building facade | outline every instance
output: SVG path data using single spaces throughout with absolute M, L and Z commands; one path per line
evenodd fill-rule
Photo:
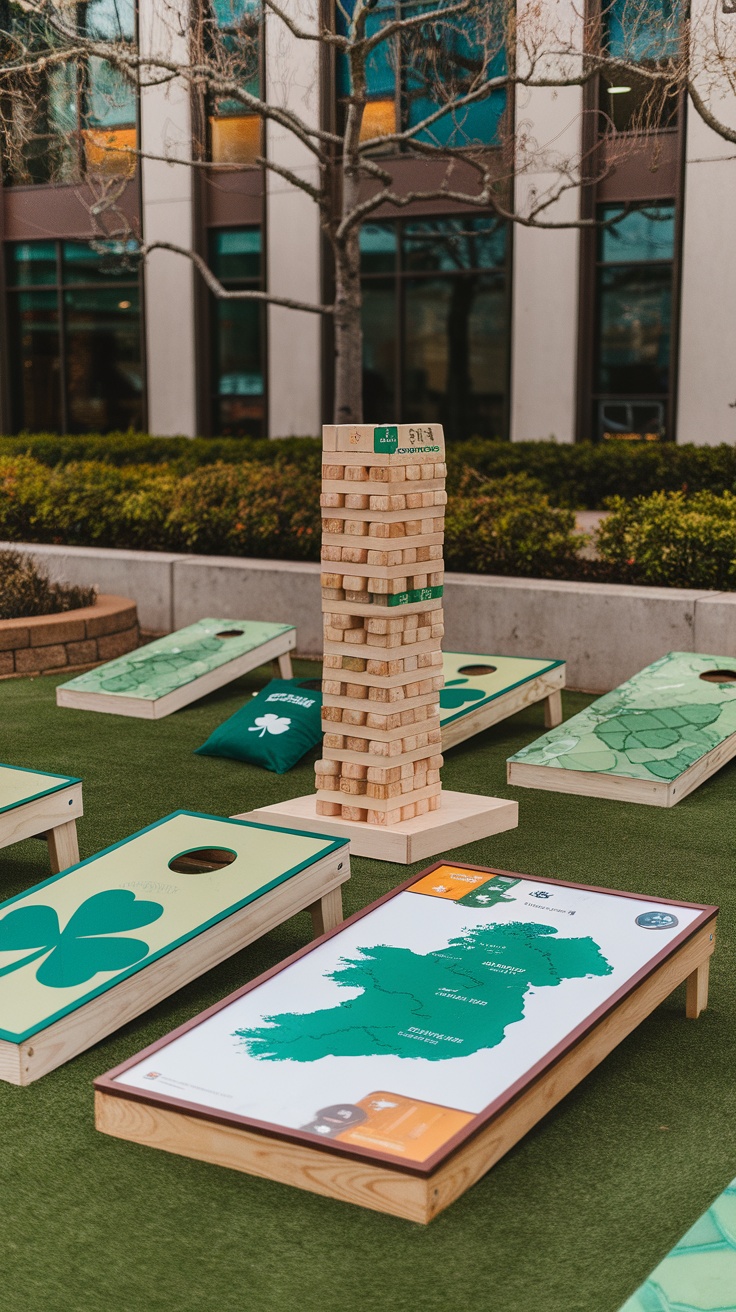
M 330 298 L 330 269 L 316 205 L 284 178 L 289 171 L 316 183 L 314 160 L 292 133 L 270 120 L 265 126 L 235 101 L 198 98 L 175 80 L 135 92 L 100 59 L 46 77 L 32 129 L 4 159 L 0 209 L 1 268 L 0 423 L 1 431 L 100 432 L 131 428 L 158 434 L 264 436 L 315 434 L 331 416 L 332 352 L 329 325 L 312 313 L 211 296 L 191 260 L 157 249 L 140 268 L 137 242 L 167 241 L 200 252 L 226 288 L 259 290 L 316 303 Z M 595 177 L 566 192 L 550 211 L 557 222 L 598 219 L 591 227 L 536 228 L 501 222 L 492 215 L 426 202 L 373 215 L 361 231 L 366 419 L 442 422 L 449 437 L 606 441 L 611 435 L 701 443 L 736 442 L 736 248 L 728 239 L 736 170 L 728 145 L 678 96 L 662 106 L 656 130 L 636 132 L 640 87 L 623 87 L 602 71 L 582 87 L 517 89 L 515 102 L 484 100 L 472 130 L 492 138 L 503 115 L 576 156 L 595 160 Z M 316 127 L 337 121 L 346 92 L 339 60 L 327 68 L 319 44 L 299 40 L 270 13 L 244 76 L 255 93 L 289 105 Z M 162 34 L 157 0 L 115 4 L 92 0 L 84 7 L 88 31 L 140 43 L 141 49 L 186 58 L 192 24 Z M 388 62 L 371 68 L 369 122 L 389 132 L 413 113 L 412 92 Z M 615 57 L 619 9 L 617 0 L 606 12 L 608 47 Z M 541 183 L 523 174 L 516 181 L 515 208 L 524 213 L 526 189 Z M 284 170 L 278 175 L 254 163 L 264 153 Z M 318 22 L 304 0 L 300 20 Z

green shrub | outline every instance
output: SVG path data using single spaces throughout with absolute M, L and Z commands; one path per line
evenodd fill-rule
M 38 568 L 29 557 L 13 550 L 1 550 L 0 555 L 0 620 L 21 618 L 59 613 L 93 604 L 97 593 L 94 588 L 73 587 L 50 582 L 45 572 Z
M 281 439 L 277 441 L 262 439 L 158 437 L 129 432 L 104 435 L 61 436 L 50 434 L 23 435 L 16 437 L 0 437 L 0 457 L 29 455 L 41 463 L 52 467 L 69 463 L 92 460 L 119 467 L 130 465 L 172 465 L 179 474 L 192 471 L 202 466 L 221 462 L 238 464 L 244 461 L 273 465 L 297 463 L 310 472 L 319 472 L 321 460 L 321 439 L 309 437 Z
M 525 474 L 509 475 L 501 479 L 484 480 L 474 470 L 468 470 L 460 482 L 457 492 L 448 499 L 445 540 L 445 564 L 448 569 L 478 573 L 559 578 L 578 576 L 582 567 L 577 557 L 580 540 L 574 533 L 574 511 L 554 507 L 540 485 Z
M 688 496 L 681 492 L 658 492 L 647 498 L 639 497 L 628 503 L 617 497 L 610 502 L 611 516 L 599 527 L 596 545 L 601 559 L 616 578 L 641 584 L 727 590 L 736 588 L 736 496 L 729 491 L 717 496 L 707 490 Z

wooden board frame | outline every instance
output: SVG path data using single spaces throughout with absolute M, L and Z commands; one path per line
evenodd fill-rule
M 326 854 L 302 868 L 262 894 L 253 897 L 231 914 L 222 916 L 205 929 L 139 967 L 111 987 L 98 990 L 91 1000 L 63 1011 L 57 1019 L 16 1042 L 0 1037 L 0 1080 L 26 1086 L 76 1056 L 302 910 L 310 910 L 314 936 L 337 929 L 343 921 L 341 887 L 350 877 L 349 849 L 337 839 Z
M 121 695 L 82 691 L 67 685 L 56 687 L 57 706 L 155 720 L 161 719 L 263 665 L 274 662 L 282 679 L 293 678 L 290 652 L 296 647 L 296 629 L 292 627 L 247 652 L 154 700 Z M 222 622 L 233 625 L 247 621 L 229 620 Z
M 530 705 L 544 701 L 545 728 L 557 727 L 562 721 L 561 690 L 566 686 L 566 665 L 564 661 L 550 661 L 548 669 L 520 681 L 492 697 L 458 712 L 451 718 L 441 719 L 442 743 L 443 753 Z M 493 662 L 495 655 L 463 653 L 479 661 Z M 454 656 L 459 653 L 445 652 L 445 656 Z
M 33 793 L 26 798 L 0 809 L 0 849 L 32 837 L 44 839 L 47 843 L 52 874 L 57 874 L 79 861 L 76 820 L 83 815 L 82 781 L 76 778 L 14 766 L 3 763 L 0 768 L 47 777 L 50 785 L 45 791 Z
M 106 1134 L 297 1186 L 310 1191 L 425 1224 L 474 1184 L 681 983 L 687 981 L 686 1016 L 694 1020 L 707 1004 L 708 969 L 715 944 L 717 907 L 647 896 L 646 901 L 699 910 L 699 916 L 524 1076 L 424 1163 L 411 1165 L 367 1148 L 329 1143 L 301 1130 L 291 1130 L 117 1083 L 119 1076 L 307 954 L 340 930 L 333 930 L 95 1081 L 95 1126 Z M 346 928 L 444 864 L 436 862 L 347 920 L 341 928 Z M 643 895 L 543 877 L 536 882 L 636 899 Z M 458 869 L 525 878 L 512 872 L 453 862 Z

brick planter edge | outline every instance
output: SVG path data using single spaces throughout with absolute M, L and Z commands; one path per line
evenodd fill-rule
M 115 595 L 101 594 L 93 605 L 52 615 L 0 620 L 0 678 L 75 670 L 115 658 L 135 649 L 140 641 L 136 603 L 132 599 Z

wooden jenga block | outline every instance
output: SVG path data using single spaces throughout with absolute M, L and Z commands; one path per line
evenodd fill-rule
M 342 480 L 345 473 L 345 466 L 341 464 L 322 464 L 322 480 L 327 481 Z
M 370 497 L 366 494 L 345 494 L 344 505 L 346 509 L 355 510 L 365 510 L 369 508 Z
M 344 467 L 344 477 L 346 481 L 363 482 L 368 481 L 369 472 L 367 465 L 351 465 L 349 464 Z
M 319 815 L 334 817 L 341 816 L 343 809 L 340 804 L 329 802 L 322 800 L 318 797 L 316 801 L 316 813 Z
M 370 667 L 371 662 L 361 657 L 347 656 L 335 657 L 340 663 L 340 667 L 345 670 L 353 672 L 361 672 L 365 671 L 367 666 Z M 440 654 L 440 664 L 441 662 L 441 652 Z

